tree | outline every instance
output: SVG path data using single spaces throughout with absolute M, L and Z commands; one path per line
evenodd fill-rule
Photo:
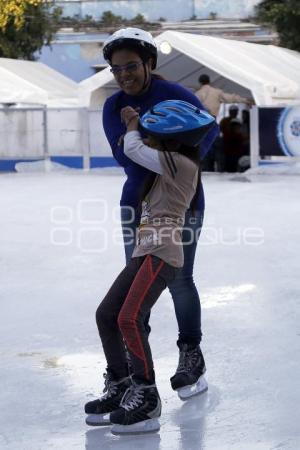
M 102 15 L 101 20 L 104 24 L 109 26 L 114 25 L 122 24 L 123 20 L 122 16 L 117 15 L 113 14 L 110 10 L 108 11 L 104 11 Z
M 0 57 L 15 58 L 20 58 L 30 60 L 35 60 L 35 53 L 41 49 L 43 45 L 49 45 L 54 34 L 59 27 L 59 19 L 62 12 L 60 8 L 53 8 L 51 11 L 52 3 L 41 0 L 1 0 L 0 7 Z
M 139 25 L 146 24 L 147 22 L 144 16 L 145 15 L 139 14 L 138 14 L 133 18 L 131 19 L 131 23 L 134 25 Z
M 11 19 L 12 19 L 16 28 L 19 29 L 21 28 L 25 20 L 24 16 L 28 5 L 38 6 L 41 2 L 41 0 L 3 0 L 0 6 L 0 27 L 3 31 L 7 27 Z
M 276 30 L 279 36 L 279 44 L 290 49 L 300 51 L 300 13 L 299 0 L 263 0 L 255 8 L 255 19 L 262 24 L 269 25 L 275 30 Z

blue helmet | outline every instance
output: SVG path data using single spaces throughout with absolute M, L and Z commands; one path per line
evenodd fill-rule
M 215 124 L 215 118 L 208 113 L 187 102 L 179 100 L 167 100 L 159 103 L 154 106 L 141 117 L 140 122 L 141 128 L 148 134 L 163 140 L 174 139 L 188 146 L 193 147 L 198 146 L 205 135 Z

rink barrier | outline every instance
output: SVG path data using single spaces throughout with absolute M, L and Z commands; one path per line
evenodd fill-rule
M 58 163 L 67 167 L 77 169 L 84 169 L 84 158 L 79 156 L 77 157 L 61 157 L 51 157 L 48 159 L 52 162 Z M 8 160 L 0 159 L 0 172 L 12 172 L 16 171 L 16 164 L 22 162 L 33 162 L 42 161 L 44 160 L 39 158 L 37 159 L 14 159 Z M 114 167 L 118 167 L 118 163 L 116 161 L 113 157 L 90 157 L 90 163 L 89 168 L 97 168 Z
M 118 165 L 112 156 L 111 149 L 103 130 L 101 109 L 95 110 L 84 108 L 54 108 L 38 107 L 32 108 L 4 106 L 0 107 L 0 171 L 15 171 L 15 165 L 19 162 L 30 162 L 44 160 L 49 160 L 72 168 L 85 169 L 100 167 L 114 167 Z M 250 134 L 251 149 L 250 153 L 251 167 L 262 165 L 299 160 L 300 156 L 300 105 L 289 107 L 251 107 Z
M 300 105 L 290 105 L 288 106 L 269 106 L 259 107 L 255 106 L 251 108 L 250 115 L 250 162 L 252 168 L 263 165 L 292 163 L 299 161 L 300 155 Z
M 17 162 L 30 162 L 44 160 L 49 160 L 72 168 L 85 169 L 97 167 L 113 167 L 117 165 L 112 156 L 111 149 L 104 132 L 102 124 L 102 109 L 74 108 L 58 108 L 6 106 L 0 106 L 0 171 L 14 171 Z

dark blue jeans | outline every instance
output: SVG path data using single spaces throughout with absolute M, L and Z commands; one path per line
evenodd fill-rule
M 201 308 L 199 295 L 193 279 L 193 271 L 196 249 L 202 226 L 203 218 L 203 211 L 196 211 L 194 216 L 190 209 L 186 214 L 182 237 L 184 256 L 184 265 L 180 270 L 175 280 L 169 283 L 168 287 L 174 303 L 175 312 L 178 324 L 179 334 L 178 343 L 182 342 L 196 345 L 200 343 L 202 334 L 201 331 Z M 135 244 L 136 231 L 139 224 L 140 218 L 139 214 L 132 208 L 128 207 L 121 207 L 121 218 L 125 251 L 127 265 L 131 257 Z

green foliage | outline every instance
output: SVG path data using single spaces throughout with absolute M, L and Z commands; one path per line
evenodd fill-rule
M 0 49 L 0 57 L 4 57 L 16 59 L 18 58 L 30 60 L 34 60 L 36 52 L 40 50 L 44 45 L 49 45 L 59 27 L 71 27 L 76 31 L 90 29 L 103 30 L 110 33 L 122 26 L 137 26 L 141 25 L 144 29 L 153 29 L 160 27 L 160 24 L 147 22 L 144 16 L 141 14 L 136 15 L 133 19 L 129 20 L 114 14 L 110 11 L 105 11 L 102 16 L 100 21 L 95 19 L 91 16 L 87 15 L 83 18 L 79 16 L 69 17 L 62 17 L 62 12 L 61 8 L 53 8 L 53 4 L 49 1 L 45 0 L 10 0 L 10 5 L 22 4 L 24 9 L 13 9 L 14 15 L 8 8 L 0 10 L 0 26 Z
M 106 11 L 102 14 L 101 21 L 104 25 L 109 26 L 123 24 L 129 24 L 133 25 L 142 24 L 146 24 L 147 22 L 145 18 L 142 14 L 138 14 L 133 18 L 131 20 L 127 20 L 125 19 L 121 16 L 113 14 L 111 11 Z
M 102 13 L 101 21 L 106 25 L 114 25 L 121 24 L 123 20 L 122 16 L 115 15 L 110 11 L 106 11 Z
M 131 23 L 134 25 L 141 25 L 147 23 L 146 19 L 145 18 L 142 14 L 137 14 L 132 20 L 131 18 Z
M 284 47 L 294 50 L 300 51 L 300 7 L 299 0 L 264 0 L 256 6 L 255 13 L 255 17 L 258 22 L 269 26 L 277 32 L 279 36 L 279 44 Z
M 121 16 L 113 14 L 111 11 L 105 11 L 102 15 L 100 20 L 95 19 L 91 16 L 87 15 L 83 18 L 77 15 L 70 17 L 62 17 L 60 20 L 60 27 L 72 27 L 76 31 L 97 30 L 105 32 L 111 33 L 118 29 L 122 27 L 139 26 L 146 30 L 150 30 L 162 28 L 160 22 L 148 22 L 142 14 L 138 14 L 131 19 L 127 19 Z
M 21 27 L 17 27 L 12 17 L 4 29 L 0 30 L 0 57 L 19 59 L 18 58 L 29 60 L 35 60 L 34 53 L 40 50 L 44 44 L 50 45 L 51 40 L 59 26 L 59 19 L 62 13 L 61 8 L 55 8 L 50 12 L 50 3 L 42 3 L 38 5 L 28 4 L 24 14 L 24 20 Z
M 26 12 L 26 9 L 29 5 L 36 6 L 40 5 L 44 0 L 1 0 L 0 5 L 0 29 L 4 31 L 9 21 L 13 20 L 14 24 L 17 29 L 21 28 L 24 23 L 24 16 Z

